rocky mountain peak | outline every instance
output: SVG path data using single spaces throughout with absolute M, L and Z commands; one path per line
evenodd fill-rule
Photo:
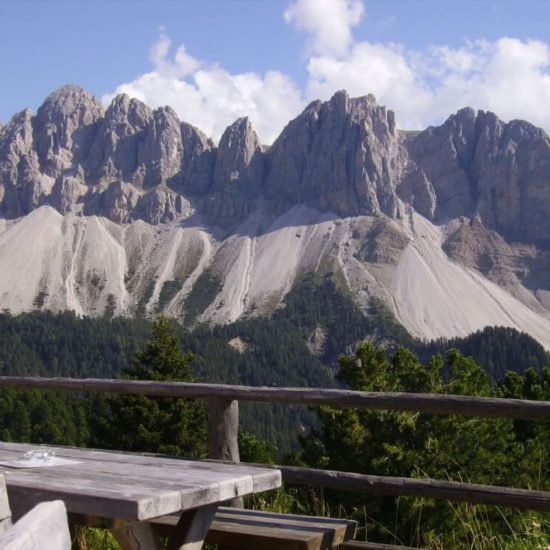
M 149 187 L 166 182 L 178 175 L 181 170 L 183 150 L 183 145 L 180 122 L 175 112 L 169 107 L 162 107 L 153 111 L 152 118 L 145 130 L 142 142 L 139 144 L 137 158 L 138 166 L 142 166 L 146 175 L 144 179 L 144 186 Z
M 33 134 L 32 121 L 33 115 L 31 110 L 27 108 L 14 115 L 8 124 L 3 127 L 0 136 L 0 151 L 4 150 L 4 154 L 8 154 L 8 150 L 17 154 L 27 152 L 32 147 L 33 141 Z
M 261 156 L 261 143 L 248 118 L 244 117 L 238 119 L 225 130 L 219 142 L 215 171 L 215 186 L 220 188 L 228 184 L 242 182 L 252 183 L 263 176 L 256 170 L 248 170 L 256 157 Z
M 77 112 L 82 116 L 81 121 L 82 124 L 88 124 L 103 115 L 103 108 L 100 102 L 91 94 L 79 86 L 73 85 L 65 85 L 52 92 L 45 100 L 38 110 L 37 115 L 38 118 L 45 118 L 50 120 L 56 118 L 72 118 Z M 86 118 L 89 114 L 93 118 Z
M 344 113 L 348 113 L 350 109 L 350 98 L 346 90 L 339 90 L 333 94 L 329 101 L 330 107 L 336 110 Z
M 125 94 L 120 94 L 114 97 L 106 112 L 105 119 L 112 123 L 124 124 L 133 129 L 134 133 L 136 129 L 143 129 L 152 117 L 152 111 L 147 105 L 140 101 Z
M 188 199 L 214 223 L 229 226 L 240 222 L 251 212 L 257 198 L 266 199 L 277 212 L 301 203 L 343 216 L 366 215 L 400 217 L 402 200 L 433 222 L 440 223 L 462 216 L 478 216 L 484 225 L 510 238 L 531 242 L 542 240 L 550 242 L 550 195 L 547 184 L 550 171 L 550 140 L 545 132 L 524 121 L 503 122 L 493 113 L 464 108 L 449 117 L 442 125 L 419 132 L 397 132 L 394 113 L 378 103 L 373 95 L 353 98 L 341 89 L 327 101 L 314 101 L 289 123 L 271 147 L 264 149 L 248 118 L 239 118 L 224 131 L 217 148 L 198 128 L 180 120 L 169 106 L 153 110 L 140 101 L 122 93 L 114 98 L 106 111 L 94 96 L 77 86 L 64 86 L 51 94 L 33 117 L 29 109 L 21 112 L 0 130 L 0 214 L 10 217 L 18 217 L 45 203 L 62 212 L 72 211 L 105 215 L 120 223 L 141 217 L 152 224 L 176 218 L 186 207 Z
M 43 172 L 49 176 L 56 177 L 65 170 L 71 168 L 74 162 L 78 163 L 83 161 L 79 152 L 85 153 L 89 147 L 97 121 L 103 117 L 104 110 L 100 102 L 93 96 L 78 86 L 69 85 L 58 89 L 49 96 L 38 110 L 34 120 L 35 140 L 35 147 L 38 154 Z
M 288 124 L 269 151 L 272 169 L 267 180 L 267 187 L 272 197 L 292 202 L 304 202 L 322 210 L 331 210 L 341 215 L 372 214 L 384 213 L 393 217 L 399 215 L 396 197 L 394 192 L 395 180 L 401 168 L 400 150 L 393 113 L 378 105 L 373 95 L 351 99 L 345 91 L 339 91 L 327 102 L 314 102 L 307 107 L 302 114 Z
M 238 119 L 225 130 L 220 140 L 215 157 L 212 192 L 203 203 L 203 212 L 212 222 L 222 227 L 231 227 L 243 220 L 251 211 L 254 200 L 261 191 L 265 177 L 265 158 L 260 141 L 247 116 Z
M 440 223 L 462 216 L 473 217 L 478 216 L 485 226 L 513 240 L 550 243 L 550 218 L 542 213 L 550 211 L 549 175 L 550 169 L 550 140 L 545 132 L 524 121 L 503 122 L 494 113 L 463 108 L 438 127 L 431 127 L 407 140 L 408 166 L 398 188 L 401 198 L 430 220 Z
M 33 148 L 33 138 L 32 113 L 30 109 L 26 109 L 12 117 L 9 123 L 3 127 L 0 136 L 0 206 L 0 210 L 7 210 L 19 213 L 26 210 L 15 197 L 11 198 L 9 190 L 17 188 L 21 184 L 31 167 L 38 170 L 38 160 Z

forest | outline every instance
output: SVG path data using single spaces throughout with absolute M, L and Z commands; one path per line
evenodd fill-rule
M 79 318 L 72 313 L 35 312 L 18 315 L 0 314 L 0 374 L 199 381 L 278 386 L 345 387 L 357 390 L 443 393 L 550 400 L 550 357 L 532 338 L 508 328 L 487 328 L 464 339 L 418 342 L 405 333 L 380 304 L 373 303 L 370 316 L 364 317 L 328 278 L 305 277 L 287 299 L 285 308 L 275 311 L 270 318 L 247 319 L 224 327 L 197 326 L 192 332 L 170 319 Z M 242 404 L 239 439 L 242 461 L 277 462 L 362 473 L 410 477 L 425 477 L 550 490 L 550 433 L 548 425 L 514 421 L 419 414 Z M 30 390 L 4 389 L 0 395 L 0 440 L 45 443 L 164 453 L 185 456 L 205 456 L 206 448 L 203 401 Z M 272 505 L 292 512 L 337 513 L 355 517 L 371 539 L 440 548 L 468 547 L 481 531 L 489 534 L 486 548 L 509 547 L 507 541 L 523 537 L 547 545 L 548 519 L 543 515 L 409 498 L 369 497 L 287 486 Z M 314 355 L 306 345 L 307 338 L 322 322 L 327 336 L 320 352 Z M 237 337 L 243 345 L 239 349 L 230 344 Z M 503 545 L 490 546 L 498 539 Z
M 425 477 L 550 490 L 550 435 L 548 425 L 501 420 L 420 414 L 318 408 L 307 411 L 313 420 L 307 431 L 295 434 L 297 444 L 291 444 L 283 455 L 275 439 L 263 439 L 259 428 L 254 435 L 243 425 L 239 438 L 242 460 L 257 462 L 283 462 L 320 468 L 382 475 Z M 206 456 L 206 438 L 203 401 L 137 396 L 80 395 L 48 391 L 4 389 L 0 397 L 0 436 L 1 440 L 84 446 L 164 453 L 181 456 Z M 375 540 L 397 541 L 434 547 L 452 548 L 470 544 L 473 535 L 469 526 L 477 521 L 487 531 L 516 537 L 526 529 L 540 526 L 536 539 L 544 540 L 545 516 L 411 498 L 369 497 L 286 486 L 282 498 L 285 511 L 323 513 L 332 510 L 356 518 Z M 454 348 L 423 363 L 415 352 L 401 346 L 391 351 L 366 341 L 353 352 L 339 357 L 334 383 L 356 390 L 444 393 L 550 400 L 550 367 L 527 368 L 523 373 L 510 371 L 496 383 L 476 361 Z M 97 348 L 110 349 L 119 362 L 118 376 L 135 379 L 199 381 L 196 355 L 183 351 L 177 324 L 161 317 L 142 333 L 136 328 L 133 341 L 109 331 L 95 331 Z M 26 325 L 27 321 L 58 322 L 64 329 L 82 322 L 65 314 L 53 315 L 46 321 L 43 314 L 30 314 L 25 322 L 19 316 L 10 320 Z M 61 344 L 69 355 L 73 342 L 66 331 Z M 289 429 L 292 423 L 277 427 L 280 415 L 273 411 L 274 430 Z M 495 331 L 488 331 L 490 342 L 496 341 Z M 83 331 L 90 331 L 89 320 L 85 320 Z M 53 351 L 53 331 L 47 349 Z M 272 420 L 264 416 L 257 423 Z M 9 373 L 4 363 L 2 374 Z M 32 329 L 20 333 L 31 335 Z M 512 332 L 513 342 L 519 336 Z

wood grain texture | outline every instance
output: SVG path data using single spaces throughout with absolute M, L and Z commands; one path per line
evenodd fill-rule
M 210 544 L 219 544 L 227 548 L 276 550 L 316 550 L 332 548 L 355 536 L 356 522 L 348 520 L 266 512 L 223 507 L 218 510 L 205 540 Z M 168 516 L 151 520 L 152 525 L 160 535 L 170 536 L 178 520 L 177 516 Z
M 205 399 L 206 403 L 206 414 L 208 430 L 208 458 L 224 461 L 239 463 L 240 459 L 238 443 L 239 416 L 238 407 L 238 401 L 215 397 L 209 397 Z M 230 506 L 242 508 L 244 504 L 242 496 L 232 499 L 229 503 Z
M 277 487 L 282 483 L 280 471 L 249 466 L 151 456 L 59 447 L 45 447 L 54 449 L 57 456 L 82 461 L 75 465 L 22 470 L 6 468 L 6 483 L 15 515 L 17 509 L 18 516 L 32 508 L 36 502 L 60 499 L 66 503 L 69 512 L 85 516 L 96 516 L 140 521 L 162 515 L 217 503 L 247 494 Z M 15 460 L 35 445 L 0 443 L 0 460 Z
M 71 542 L 65 506 L 62 501 L 54 501 L 39 504 L 17 522 L 8 530 L 0 535 L 0 549 L 5 550 L 45 550 L 70 550 Z
M 376 495 L 386 495 L 424 497 L 474 503 L 543 511 L 550 511 L 550 492 L 446 481 L 439 480 L 367 475 L 336 471 L 323 470 L 286 466 L 277 466 L 282 472 L 284 482 L 302 485 L 309 485 L 353 492 Z
M 236 463 L 240 462 L 238 443 L 238 427 L 239 423 L 238 406 L 238 401 L 215 397 L 208 397 L 206 400 L 206 406 L 208 430 L 208 452 L 209 458 L 218 460 L 229 461 Z
M 207 533 L 218 508 L 217 504 L 209 506 L 203 507 L 185 512 L 178 518 L 169 537 L 168 550 L 201 550 Z
M 347 408 L 419 412 L 437 414 L 453 414 L 484 417 L 505 418 L 539 421 L 550 421 L 550 402 L 523 400 L 435 394 L 361 392 L 335 389 L 254 387 L 212 384 L 126 380 L 22 377 L 0 377 L 0 387 L 58 389 L 81 391 L 99 391 L 108 393 L 201 398 L 216 397 L 235 400 L 312 405 L 326 405 Z
M 12 515 L 8 499 L 8 495 L 4 479 L 4 476 L 0 474 L 0 534 L 6 530 L 11 527 L 12 523 L 11 519 Z
M 121 547 L 122 550 L 162 550 L 163 546 L 149 525 L 144 523 L 136 523 L 110 530 L 112 534 Z
M 340 546 L 337 550 L 418 550 L 411 547 L 405 546 L 385 544 L 370 542 L 350 541 Z

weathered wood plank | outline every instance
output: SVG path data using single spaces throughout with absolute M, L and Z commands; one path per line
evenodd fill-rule
M 418 550 L 411 547 L 398 545 L 394 545 L 371 542 L 349 541 L 339 547 L 339 550 Z
M 170 536 L 168 550 L 201 550 L 207 533 L 210 527 L 218 507 L 217 505 L 211 505 L 184 512 L 178 519 Z
M 106 465 L 100 473 L 94 468 L 87 468 L 83 465 L 69 474 L 66 470 L 49 468 L 41 471 L 24 471 L 10 472 L 9 481 L 10 494 L 14 495 L 13 502 L 20 507 L 25 506 L 22 511 L 31 507 L 37 498 L 46 499 L 63 499 L 71 512 L 141 520 L 232 498 L 236 494 L 246 494 L 253 491 L 252 479 L 248 476 L 239 479 L 215 481 L 209 480 L 200 481 L 201 471 L 194 478 L 181 476 L 177 479 L 161 478 L 153 472 L 148 477 L 148 469 L 137 469 L 132 472 L 123 470 L 124 464 L 118 464 L 114 469 L 112 465 Z
M 238 443 L 238 426 L 239 422 L 238 409 L 238 401 L 215 397 L 208 397 L 206 400 L 206 406 L 208 430 L 208 450 L 209 458 L 220 460 L 229 461 L 237 463 L 240 462 Z
M 288 403 L 310 405 L 329 405 L 335 407 L 417 412 L 517 419 L 539 421 L 550 421 L 550 402 L 437 394 L 421 394 L 392 392 L 384 393 L 351 391 L 334 389 L 254 387 L 196 383 L 100 379 L 43 378 L 34 377 L 0 377 L 0 387 L 59 389 L 82 391 L 100 391 L 109 393 L 198 398 L 215 397 L 236 400 Z
M 53 449 L 58 457 L 79 460 L 80 464 L 34 469 L 10 469 L 6 475 L 10 495 L 14 495 L 14 513 L 18 517 L 27 511 L 39 500 L 63 499 L 71 513 L 134 520 L 140 520 L 220 502 L 267 488 L 278 487 L 281 482 L 280 472 L 264 468 L 255 468 L 247 465 L 239 466 L 231 464 L 186 460 L 147 455 L 115 453 L 57 447 L 43 447 Z M 37 446 L 11 443 L 0 443 L 0 460 L 18 460 L 26 450 Z M 255 476 L 260 476 L 259 483 L 255 483 Z
M 246 549 L 281 550 L 315 550 L 332 548 L 353 537 L 356 529 L 356 522 L 348 520 L 275 513 L 231 508 L 224 507 L 218 510 L 208 533 L 206 541 L 211 544 L 218 544 L 232 548 Z M 178 520 L 177 515 L 152 519 L 151 523 L 159 535 L 170 536 Z
M 151 528 L 148 524 L 142 523 L 134 523 L 110 530 L 112 534 L 123 550 L 162 550 L 163 547 Z
M 286 466 L 276 466 L 282 473 L 284 482 L 302 485 L 309 485 L 354 492 L 376 495 L 386 495 L 422 497 L 500 506 L 545 511 L 550 511 L 550 492 L 446 481 L 439 480 L 367 475 L 346 472 L 323 470 Z
M 12 526 L 12 514 L 9 503 L 8 499 L 8 495 L 4 479 L 4 476 L 0 474 L 0 534 Z
M 61 501 L 40 503 L 17 522 L 7 531 L 0 535 L 0 547 L 4 550 L 43 550 L 47 548 L 51 550 L 70 550 L 71 542 L 65 506 Z
M 260 528 L 277 529 L 295 531 L 300 530 L 306 533 L 318 533 L 322 535 L 322 539 L 330 548 L 354 537 L 356 532 L 357 523 L 351 520 L 300 515 L 294 514 L 287 514 L 241 509 L 221 508 L 215 518 L 217 525 L 224 524 L 242 525 L 247 527 L 256 526 Z
M 114 473 L 123 481 L 128 473 L 133 478 L 141 478 L 155 480 L 155 487 L 173 487 L 176 482 L 182 491 L 182 497 L 186 501 L 181 506 L 185 509 L 213 502 L 221 501 L 252 492 L 256 493 L 277 488 L 281 483 L 280 473 L 269 468 L 250 467 L 249 465 L 236 465 L 219 462 L 209 462 L 176 458 L 168 458 L 156 455 L 147 455 L 72 448 L 45 447 L 55 451 L 59 457 L 83 461 L 83 464 L 73 466 L 81 472 L 90 472 L 90 475 Z M 0 443 L 0 459 L 16 460 L 26 451 L 37 446 L 11 443 Z M 202 501 L 193 502 L 194 494 L 202 495 Z M 210 498 L 205 502 L 205 488 Z

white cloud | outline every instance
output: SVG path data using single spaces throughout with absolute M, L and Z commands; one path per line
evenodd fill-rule
M 299 29 L 309 33 L 309 48 L 311 54 L 324 54 L 345 55 L 352 41 L 352 28 L 359 23 L 364 11 L 362 0 L 294 0 L 284 13 L 284 17 L 287 22 L 293 24 Z
M 494 42 L 482 40 L 466 42 L 460 49 L 437 45 L 426 52 L 411 50 L 392 44 L 375 44 L 366 41 L 355 43 L 344 58 L 332 55 L 322 55 L 311 57 L 308 64 L 309 79 L 307 89 L 307 97 L 326 99 L 337 90 L 344 88 L 352 95 L 374 94 L 379 102 L 396 111 L 398 123 L 403 128 L 423 128 L 428 125 L 440 123 L 450 114 L 465 106 L 492 111 L 505 120 L 523 118 L 550 131 L 550 111 L 546 107 L 550 102 L 550 45 L 539 41 L 524 41 L 513 38 L 502 38 Z
M 353 96 L 373 93 L 378 101 L 396 112 L 398 125 L 403 128 L 421 129 L 430 124 L 439 124 L 450 114 L 465 106 L 492 111 L 505 120 L 523 118 L 550 131 L 550 45 L 541 41 L 504 38 L 491 42 L 484 40 L 467 41 L 460 47 L 452 48 L 447 45 L 435 45 L 426 51 L 417 51 L 398 44 L 352 40 L 352 28 L 359 23 L 364 11 L 362 0 L 292 0 L 284 15 L 287 22 L 305 32 L 309 51 L 306 68 L 308 76 L 306 87 L 302 91 L 290 77 L 278 71 L 232 74 L 219 65 L 206 63 L 190 55 L 182 45 L 170 56 L 171 42 L 163 33 L 149 51 L 153 70 L 117 88 L 114 93 L 129 93 L 153 107 L 171 105 L 183 121 L 191 122 L 216 140 L 230 123 L 240 116 L 249 116 L 262 141 L 270 144 L 290 119 L 296 116 L 307 102 L 318 98 L 327 99 L 336 91 L 344 88 Z M 108 94 L 103 101 L 109 101 L 114 94 Z
M 117 94 L 125 93 L 142 101 L 154 108 L 167 105 L 171 106 L 181 119 L 194 125 L 216 140 L 220 137 L 226 127 L 241 116 L 248 116 L 261 139 L 267 143 L 271 143 L 290 119 L 294 117 L 303 106 L 302 96 L 293 81 L 285 75 L 276 71 L 269 71 L 262 75 L 252 72 L 233 75 L 218 65 L 207 65 L 188 54 L 184 47 L 180 45 L 172 59 L 170 53 L 171 41 L 163 34 L 150 49 L 150 59 L 154 70 L 140 76 L 131 82 L 118 86 L 115 91 L 102 97 L 106 104 Z
M 387 104 L 390 108 L 395 109 L 400 120 L 404 110 L 407 117 L 411 117 L 410 123 L 414 125 L 422 124 L 422 117 L 431 101 L 431 95 L 425 84 L 413 69 L 403 50 L 397 46 L 387 46 L 364 42 L 354 45 L 347 57 L 343 59 L 327 56 L 322 56 L 311 58 L 308 65 L 309 79 L 307 90 L 308 98 L 328 99 L 337 89 L 346 89 L 351 96 L 374 94 L 379 102 Z
M 550 104 L 550 46 L 546 43 L 534 40 L 526 41 L 505 37 L 492 43 L 485 40 L 466 41 L 462 47 L 452 48 L 446 45 L 437 45 L 426 51 L 411 50 L 396 44 L 353 41 L 351 31 L 359 22 L 364 11 L 363 0 L 294 0 L 284 14 L 286 20 L 307 33 L 310 52 L 307 67 L 309 77 L 305 93 L 308 100 L 329 98 L 336 90 L 345 89 L 353 96 L 373 93 L 381 103 L 396 111 L 398 124 L 405 128 L 423 128 L 430 124 L 441 123 L 448 115 L 465 106 L 492 111 L 505 120 L 521 117 L 550 131 L 550 110 L 545 107 Z
M 162 33 L 156 43 L 154 43 L 150 50 L 150 60 L 156 72 L 160 75 L 175 78 L 181 78 L 193 73 L 199 69 L 201 62 L 187 53 L 183 45 L 178 48 L 175 54 L 173 62 L 168 56 L 171 45 L 171 40 Z

